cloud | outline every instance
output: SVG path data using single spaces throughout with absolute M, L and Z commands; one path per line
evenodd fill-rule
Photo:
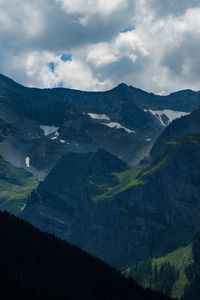
M 93 75 L 91 69 L 85 64 L 81 61 L 69 59 L 63 59 L 63 55 L 56 56 L 48 52 L 36 52 L 36 51 L 28 54 L 26 57 L 22 56 L 16 56 L 13 61 L 14 67 L 21 66 L 18 70 L 18 76 L 23 76 L 24 83 L 26 86 L 33 87 L 37 86 L 41 88 L 46 87 L 48 88 L 62 86 L 68 87 L 76 89 L 78 85 L 80 90 L 81 89 L 90 91 L 95 90 L 104 90 L 110 88 L 112 84 L 109 80 L 104 80 L 98 79 L 98 76 Z M 25 70 L 26 75 L 22 75 L 21 70 Z
M 0 72 L 5 74 L 22 83 L 31 86 L 44 87 L 63 86 L 87 90 L 103 90 L 111 88 L 123 81 L 134 86 L 158 93 L 165 93 L 186 88 L 199 89 L 200 67 L 199 49 L 200 41 L 200 7 L 199 0 L 182 0 L 181 5 L 179 0 L 164 1 L 160 0 L 54 0 L 33 0 L 29 2 L 22 0 L 0 0 Z
M 68 13 L 72 14 L 76 14 L 80 15 L 80 19 L 85 17 L 87 21 L 92 15 L 97 15 L 108 16 L 112 14 L 117 11 L 120 11 L 128 6 L 128 1 L 126 0 L 108 0 L 110 1 L 104 0 L 72 0 L 74 1 L 68 0 L 57 0 L 56 2 L 62 4 L 62 8 Z

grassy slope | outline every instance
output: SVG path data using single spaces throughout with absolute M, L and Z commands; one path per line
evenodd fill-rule
M 96 184 L 91 180 L 88 181 L 91 191 L 92 191 L 90 197 L 93 202 L 97 202 L 106 200 L 111 201 L 115 199 L 115 197 L 129 189 L 139 185 L 143 185 L 149 180 L 151 180 L 151 175 L 158 171 L 165 166 L 169 159 L 176 154 L 176 153 L 183 144 L 191 141 L 196 142 L 200 142 L 200 133 L 196 133 L 194 134 L 190 134 L 174 145 L 172 147 L 170 150 L 159 157 L 155 160 L 148 166 L 142 168 L 138 168 L 130 167 L 127 171 L 120 173 L 114 173 L 109 176 L 115 176 L 117 180 L 117 183 L 113 188 L 106 184 L 99 184 L 101 185 Z
M 188 265 L 193 263 L 192 244 L 190 244 L 186 247 L 182 248 L 180 248 L 170 253 L 163 257 L 157 258 L 153 258 L 152 260 L 152 264 L 153 268 L 156 264 L 159 270 L 163 264 L 168 262 L 172 265 L 176 267 L 175 268 L 179 273 L 179 279 L 174 283 L 171 297 L 178 299 L 182 296 L 184 292 L 184 288 L 188 282 L 185 272 L 185 270 Z M 128 276 L 132 273 L 134 266 L 130 266 L 132 267 L 127 268 L 124 272 L 125 275 Z M 156 288 L 152 286 L 146 281 L 147 282 L 141 282 L 141 284 L 145 287 L 147 287 Z
M 164 257 L 160 258 L 153 259 L 153 266 L 155 263 L 159 267 L 165 262 L 169 262 L 173 265 L 174 265 L 177 271 L 179 271 L 179 278 L 174 284 L 172 292 L 172 296 L 175 298 L 179 298 L 183 295 L 184 289 L 184 288 L 188 282 L 185 272 L 186 267 L 190 264 L 193 263 L 192 244 L 189 244 L 187 247 L 178 249 L 170 253 Z
M 26 203 L 27 198 L 31 191 L 37 187 L 38 181 L 32 174 L 21 168 L 18 168 L 13 166 L 7 162 L 0 156 L 0 207 L 1 211 L 6 210 L 14 214 L 19 214 L 24 207 Z
M 136 179 L 136 178 L 138 174 L 141 170 L 141 168 L 136 168 L 130 167 L 128 170 L 121 173 L 115 173 L 111 174 L 111 176 L 115 176 L 117 180 L 118 184 L 116 186 L 112 187 L 106 185 L 102 188 L 102 192 L 96 195 L 91 198 L 93 202 L 97 202 L 107 200 L 114 200 L 114 199 L 117 195 L 134 186 L 139 185 L 145 184 L 145 182 L 141 180 Z M 92 184 L 91 181 L 90 184 Z

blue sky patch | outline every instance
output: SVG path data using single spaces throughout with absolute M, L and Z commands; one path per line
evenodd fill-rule
M 121 30 L 120 33 L 125 33 L 126 32 L 133 31 L 135 28 L 134 27 L 130 25 L 130 26 L 127 27 Z
M 63 88 L 64 86 L 63 82 L 61 80 L 58 84 L 59 89 L 60 88 Z
M 48 65 L 48 66 L 53 73 L 55 70 L 55 63 L 54 62 L 50 62 Z
M 70 54 L 64 54 L 61 56 L 61 60 L 65 62 L 68 61 L 72 61 L 72 55 Z

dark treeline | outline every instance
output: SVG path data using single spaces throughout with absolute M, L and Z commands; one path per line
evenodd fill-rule
M 102 261 L 59 239 L 50 234 L 44 233 L 25 222 L 5 212 L 0 212 L 0 299 L 8 300 L 11 299 L 24 299 L 35 300 L 40 299 L 95 300 L 126 300 L 149 299 L 158 300 L 171 299 L 159 293 L 150 291 L 149 289 L 145 290 L 132 279 L 127 279 L 114 269 Z
M 133 267 L 132 268 L 130 273 L 128 274 L 131 276 L 140 283 L 144 286 L 148 286 L 152 289 L 161 291 L 166 294 L 170 295 L 172 292 L 173 287 L 174 283 L 178 280 L 179 276 L 179 272 L 177 271 L 176 270 L 174 266 L 168 262 L 162 264 L 158 267 L 155 263 L 153 266 L 151 258 L 142 262 L 140 262 Z
M 200 233 L 198 233 L 195 238 L 193 242 L 193 249 L 194 263 L 189 265 L 186 270 L 186 273 L 189 283 L 185 288 L 184 296 L 183 299 L 186 300 L 199 300 L 200 298 Z

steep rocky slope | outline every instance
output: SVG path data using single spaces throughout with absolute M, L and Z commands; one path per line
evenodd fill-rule
M 119 183 L 119 179 L 112 173 L 119 173 L 127 171 L 129 167 L 113 155 L 99 149 L 97 153 L 81 154 L 69 152 L 58 162 L 56 166 L 39 186 L 36 192 L 33 192 L 26 208 L 23 213 L 23 217 L 43 230 L 51 232 L 75 244 L 101 258 L 115 265 L 124 256 L 123 249 L 128 240 L 129 230 L 124 224 L 128 222 L 127 215 L 123 210 L 123 206 L 119 207 L 113 202 L 94 202 L 94 198 L 108 189 L 116 187 Z
M 188 134 L 191 134 L 200 131 L 200 108 L 199 108 L 190 114 L 186 116 L 184 116 L 179 119 L 173 121 L 162 133 L 156 141 L 151 151 L 151 157 L 154 159 L 166 151 L 174 144 L 180 140 L 185 136 Z
M 193 237 L 196 231 L 200 229 L 200 222 L 199 218 L 200 210 L 200 175 L 199 171 L 200 165 L 200 134 L 194 134 L 186 137 L 174 146 L 160 158 L 154 161 L 151 165 L 140 170 L 128 166 L 112 155 L 101 150 L 94 154 L 81 154 L 69 153 L 64 156 L 32 195 L 24 212 L 23 216 L 35 225 L 70 241 L 93 254 L 118 267 L 122 267 L 143 258 L 166 253 L 181 246 L 187 245 Z

